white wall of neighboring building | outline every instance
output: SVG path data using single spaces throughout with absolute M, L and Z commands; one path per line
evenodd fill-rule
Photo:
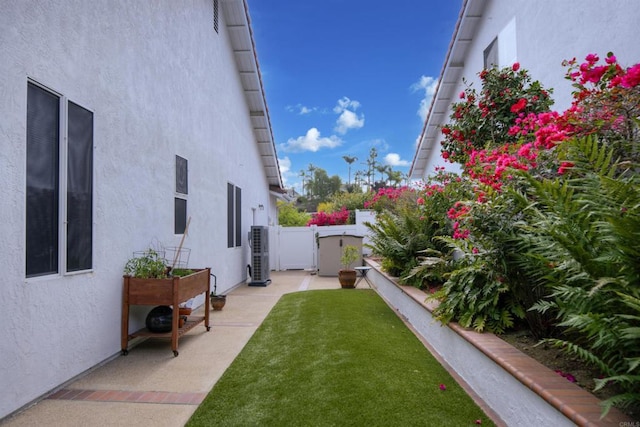
M 248 257 L 247 239 L 240 248 L 227 249 L 227 182 L 242 188 L 243 236 L 247 236 L 251 224 L 267 225 L 267 214 L 274 216 L 276 199 L 271 197 L 223 14 L 219 13 L 219 34 L 213 28 L 213 3 L 209 0 L 132 2 L 127 0 L 42 2 L 35 0 L 0 2 L 0 114 L 1 164 L 0 232 L 3 281 L 0 296 L 0 350 L 3 359 L 0 374 L 0 418 L 119 352 L 123 266 L 133 253 L 157 242 L 177 247 L 182 236 L 174 233 L 175 155 L 188 159 L 188 216 L 192 217 L 184 246 L 191 249 L 190 267 L 212 267 L 218 278 L 219 293 L 246 280 Z M 94 113 L 94 163 L 93 268 L 92 272 L 25 279 L 26 132 L 27 82 L 33 79 Z M 141 327 L 149 307 L 140 307 L 132 313 L 131 330 Z M 267 208 L 255 215 L 252 208 L 263 205 Z
M 637 27 L 640 20 L 640 10 L 636 0 L 621 0 L 613 7 L 604 5 L 600 0 L 586 0 L 579 3 L 551 0 L 528 1 L 524 0 L 467 0 L 463 5 L 469 13 L 462 18 L 462 33 L 451 49 L 459 49 L 463 46 L 468 50 L 462 59 L 456 58 L 455 66 L 462 64 L 463 69 L 453 92 L 452 102 L 460 101 L 457 95 L 466 88 L 462 81 L 463 76 L 479 93 L 481 84 L 478 74 L 483 69 L 483 52 L 497 36 L 500 67 L 509 66 L 516 62 L 529 71 L 533 80 L 538 80 L 546 88 L 553 88 L 552 97 L 556 103 L 550 108 L 562 112 L 571 105 L 572 83 L 564 78 L 567 70 L 562 65 L 562 60 L 576 58 L 582 63 L 588 53 L 597 53 L 603 59 L 610 50 L 615 54 L 623 66 L 630 66 L 640 61 L 640 45 L 637 41 Z M 447 170 L 460 171 L 459 166 L 444 161 L 440 154 L 442 135 L 439 133 L 426 162 L 423 174 L 412 174 L 412 179 L 423 179 L 433 174 L 436 166 L 444 166 Z M 445 115 L 426 119 L 440 126 L 449 122 L 450 109 Z M 465 28 L 471 21 L 475 26 L 474 31 L 464 32 Z M 480 18 L 476 18 L 478 10 L 482 10 Z M 414 157 L 414 170 L 417 165 Z

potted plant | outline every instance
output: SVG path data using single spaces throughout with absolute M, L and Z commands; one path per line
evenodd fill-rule
M 354 288 L 356 280 L 356 270 L 352 269 L 351 265 L 360 258 L 360 251 L 358 247 L 354 245 L 346 245 L 343 250 L 341 257 L 341 263 L 343 268 L 339 270 L 338 277 L 342 288 Z
M 135 252 L 133 258 L 129 259 L 124 267 L 122 309 L 121 338 L 122 354 L 126 355 L 128 351 L 128 341 L 134 337 L 166 336 L 171 338 L 171 347 L 176 357 L 178 353 L 178 340 L 180 336 L 199 324 L 204 323 L 205 328 L 209 331 L 209 314 L 210 308 L 206 304 L 204 316 L 191 316 L 188 321 L 184 321 L 185 314 L 180 314 L 180 305 L 188 300 L 204 293 L 210 293 L 210 268 L 185 268 L 173 269 L 167 266 L 163 252 L 150 249 L 143 252 Z M 173 308 L 171 316 L 171 331 L 166 333 L 155 333 L 146 328 L 133 332 L 129 331 L 129 319 L 130 307 L 134 305 L 169 306 Z
M 167 277 L 168 270 L 163 259 L 158 252 L 152 249 L 149 249 L 128 260 L 124 268 L 124 275 L 139 278 L 152 278 L 163 279 Z
M 214 311 L 221 311 L 226 303 L 226 295 L 218 295 L 216 291 L 217 291 L 217 277 L 213 274 L 210 275 L 214 278 L 214 289 L 210 295 L 210 299 L 211 305 Z

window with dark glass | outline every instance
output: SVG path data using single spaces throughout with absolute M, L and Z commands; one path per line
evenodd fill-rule
M 187 205 L 188 183 L 188 160 L 176 154 L 176 172 L 175 191 L 177 195 L 174 200 L 174 234 L 184 234 L 187 222 Z
M 176 155 L 176 193 L 188 194 L 188 163 L 187 159 L 181 157 Z
M 187 201 L 184 199 L 176 197 L 174 207 L 174 234 L 184 234 L 186 229 L 187 217 Z
M 92 257 L 93 179 L 93 113 L 74 103 L 68 102 L 68 137 L 67 160 L 67 271 L 80 271 L 92 268 Z
M 218 34 L 219 30 L 219 0 L 213 0 L 213 19 L 214 29 Z
M 242 243 L 242 235 L 241 208 L 242 204 L 241 202 L 242 198 L 241 196 L 242 192 L 240 188 L 228 182 L 227 187 L 227 232 L 228 248 L 240 247 Z
M 66 261 L 65 271 L 70 272 L 92 269 L 93 173 L 93 113 L 61 96 L 33 83 L 28 83 L 27 99 L 26 184 L 26 250 L 25 257 L 26 277 L 60 273 L 61 254 Z M 66 115 L 66 128 L 61 128 L 61 115 Z M 66 160 L 66 169 L 62 170 L 62 159 Z

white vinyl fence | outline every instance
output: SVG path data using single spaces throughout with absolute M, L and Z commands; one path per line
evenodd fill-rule
M 318 250 L 317 237 L 346 234 L 348 235 L 363 236 L 363 244 L 369 243 L 369 230 L 363 223 L 368 222 L 375 223 L 375 212 L 368 210 L 356 210 L 356 224 L 350 225 L 328 226 L 292 227 L 273 226 L 269 227 L 270 267 L 274 271 L 301 269 L 306 270 L 317 270 L 318 264 Z M 363 254 L 371 253 L 368 248 L 363 247 Z

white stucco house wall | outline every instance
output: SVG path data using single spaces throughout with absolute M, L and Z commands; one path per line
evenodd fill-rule
M 441 155 L 441 127 L 450 121 L 451 103 L 459 101 L 458 94 L 464 90 L 463 78 L 477 90 L 482 89 L 478 74 L 484 67 L 485 53 L 492 54 L 500 67 L 509 66 L 516 62 L 529 71 L 532 79 L 540 81 L 544 87 L 554 89 L 552 96 L 555 102 L 552 109 L 562 112 L 571 104 L 571 82 L 564 79 L 566 69 L 561 65 L 563 60 L 575 57 L 581 62 L 588 53 L 598 53 L 602 59 L 611 50 L 623 66 L 629 66 L 640 61 L 640 45 L 637 41 L 637 30 L 640 19 L 640 9 L 636 0 L 622 0 L 611 3 L 594 0 L 575 2 L 551 0 L 464 0 L 461 10 L 439 78 L 439 83 L 422 130 L 409 174 L 411 179 L 420 180 L 432 175 L 438 166 L 443 166 L 448 170 L 460 172 L 459 165 L 445 162 Z M 488 49 L 493 42 L 497 50 Z
M 158 245 L 179 246 L 188 217 L 190 220 L 183 246 L 191 249 L 189 267 L 211 267 L 216 274 L 219 293 L 246 282 L 250 251 L 247 240 L 251 226 L 277 224 L 276 200 L 283 188 L 246 0 L 60 1 L 22 0 L 0 2 L 0 174 L 1 178 L 0 227 L 3 280 L 0 295 L 0 385 L 0 420 L 74 377 L 119 353 L 123 267 L 134 252 Z M 138 307 L 131 315 L 130 330 L 140 328 L 150 307 Z

